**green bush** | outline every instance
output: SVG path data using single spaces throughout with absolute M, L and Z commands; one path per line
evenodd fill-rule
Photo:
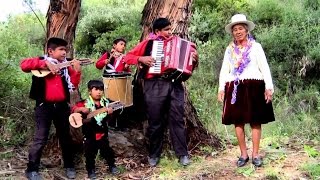
M 20 68 L 20 62 L 22 58 L 43 55 L 42 49 L 45 35 L 43 28 L 34 15 L 30 14 L 24 14 L 9 18 L 8 21 L 0 25 L 0 38 L 1 42 L 0 47 L 0 68 L 1 72 L 0 77 L 0 87 L 1 91 L 0 98 L 0 136 L 2 140 L 0 146 L 7 145 L 17 145 L 23 143 L 30 133 L 29 131 L 32 117 L 32 103 L 28 97 L 31 79 L 30 75 L 22 72 Z
M 234 14 L 239 13 L 244 13 L 249 12 L 250 8 L 249 1 L 245 0 L 226 0 L 214 1 L 202 0 L 194 1 L 192 19 L 190 29 L 190 34 L 192 39 L 196 41 L 201 41 L 205 42 L 211 40 L 215 40 L 215 38 L 221 38 L 225 37 L 224 26 L 229 23 L 230 19 Z
M 116 38 L 121 37 L 125 38 L 128 42 L 128 48 L 129 48 L 136 44 L 140 36 L 139 19 L 140 21 L 140 11 L 132 9 L 117 7 L 109 7 L 106 5 L 98 9 L 90 8 L 87 9 L 87 15 L 82 18 L 78 23 L 76 43 L 76 52 L 80 54 L 84 54 L 88 55 L 95 54 L 100 54 L 106 50 L 111 48 L 113 40 Z
M 276 25 L 280 23 L 282 19 L 282 13 L 283 9 L 280 5 L 279 7 L 279 2 L 276 0 L 258 0 L 258 1 L 254 6 L 250 15 L 251 16 L 253 21 L 259 26 L 269 26 Z

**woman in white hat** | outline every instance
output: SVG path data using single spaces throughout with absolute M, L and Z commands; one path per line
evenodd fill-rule
M 261 125 L 275 120 L 271 101 L 274 89 L 271 74 L 262 45 L 258 43 L 251 37 L 250 32 L 254 29 L 255 25 L 253 22 L 247 20 L 245 15 L 241 14 L 236 14 L 231 19 L 231 23 L 225 27 L 226 32 L 232 35 L 233 40 L 226 49 L 220 73 L 219 84 L 218 100 L 224 103 L 223 108 L 222 123 L 226 125 L 234 124 L 236 134 L 241 152 L 241 154 L 237 162 L 238 167 L 244 166 L 249 161 L 249 157 L 245 140 L 245 133 L 244 128 L 245 124 L 250 124 L 252 133 L 252 141 L 253 145 L 252 156 L 252 163 L 256 166 L 260 167 L 262 164 L 262 160 L 259 154 L 259 147 L 261 135 Z

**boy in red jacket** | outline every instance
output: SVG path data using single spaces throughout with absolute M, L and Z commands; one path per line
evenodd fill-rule
M 109 146 L 108 133 L 108 126 L 107 122 L 113 112 L 112 108 L 107 108 L 107 112 L 101 113 L 95 116 L 87 123 L 83 124 L 82 128 L 82 132 L 84 136 L 84 147 L 86 162 L 86 169 L 88 173 L 88 178 L 92 179 L 96 179 L 95 166 L 95 161 L 98 150 L 100 150 L 100 154 L 106 161 L 109 167 L 109 171 L 113 174 L 118 174 L 119 171 L 115 164 L 114 150 Z M 91 112 L 101 108 L 107 107 L 109 102 L 104 96 L 104 85 L 102 81 L 98 80 L 90 80 L 88 83 L 89 98 L 85 100 L 77 103 L 73 108 L 73 112 L 80 113 L 84 117 Z
M 126 72 L 130 72 L 129 66 L 123 61 L 125 48 L 126 48 L 126 40 L 122 38 L 118 38 L 113 41 L 113 47 L 111 51 L 112 52 L 107 52 L 102 55 L 98 60 L 96 63 L 96 68 L 101 69 L 104 67 L 105 67 L 106 71 L 109 72 L 121 72 L 125 71 Z
M 149 159 L 148 159 L 150 166 L 156 166 L 159 162 L 162 150 L 164 133 L 167 125 L 168 124 L 173 147 L 180 163 L 185 166 L 190 163 L 188 155 L 185 124 L 183 119 L 184 113 L 184 88 L 182 84 L 182 80 L 162 77 L 165 74 L 154 74 L 148 73 L 149 68 L 153 66 L 155 61 L 151 54 L 153 44 L 154 40 L 158 40 L 163 41 L 168 39 L 172 36 L 171 27 L 171 22 L 166 18 L 157 18 L 153 24 L 153 32 L 155 36 L 140 43 L 127 53 L 124 60 L 128 65 L 141 63 L 142 70 L 140 69 L 137 77 L 143 79 L 143 98 L 146 109 L 146 113 L 148 121 L 147 135 L 149 140 Z M 193 57 L 194 61 L 193 62 L 195 68 L 199 60 L 196 52 L 195 52 Z
M 76 175 L 75 168 L 74 170 L 73 156 L 71 144 L 72 141 L 69 132 L 69 127 L 68 118 L 70 114 L 69 99 L 70 101 L 70 92 L 77 88 L 80 81 L 81 73 L 81 68 L 79 60 L 72 60 L 72 66 L 60 69 L 55 65 L 66 61 L 66 52 L 67 42 L 62 39 L 53 37 L 48 40 L 47 45 L 47 52 L 48 54 L 43 57 L 39 57 L 23 59 L 20 65 L 23 72 L 29 72 L 32 70 L 49 70 L 52 72 L 44 77 L 40 77 L 32 76 L 32 83 L 30 93 L 30 98 L 36 101 L 35 113 L 36 129 L 32 145 L 30 146 L 29 153 L 29 161 L 27 165 L 26 174 L 27 178 L 32 180 L 41 179 L 39 172 L 40 159 L 42 154 L 42 151 L 47 142 L 51 124 L 53 120 L 55 126 L 57 135 L 61 146 L 63 162 L 66 169 L 66 174 L 69 179 L 74 179 Z

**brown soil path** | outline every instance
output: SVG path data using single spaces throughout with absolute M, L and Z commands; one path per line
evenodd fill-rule
M 223 151 L 212 154 L 208 156 L 202 156 L 196 155 L 192 156 L 192 164 L 187 167 L 180 166 L 175 158 L 162 158 L 160 164 L 155 168 L 150 168 L 146 162 L 146 158 L 138 156 L 132 159 L 117 159 L 118 164 L 123 173 L 118 176 L 112 176 L 107 173 L 107 169 L 100 160 L 97 164 L 98 176 L 102 179 L 221 179 L 225 180 L 230 179 L 290 179 L 311 179 L 305 171 L 301 170 L 302 166 L 311 160 L 303 149 L 303 145 L 296 145 L 288 144 L 282 147 L 277 147 L 267 146 L 261 149 L 261 154 L 264 158 L 264 165 L 260 168 L 255 168 L 250 161 L 245 167 L 237 168 L 236 165 L 237 156 L 239 151 L 237 146 L 230 145 Z M 24 171 L 27 161 L 27 152 L 23 149 L 17 149 L 13 150 L 8 150 L 0 152 L 1 159 L 0 164 L 0 179 L 26 179 L 24 176 Z M 59 161 L 54 162 L 48 158 L 43 158 L 42 161 L 47 167 L 41 169 L 41 174 L 44 179 L 52 180 L 65 179 L 63 169 L 59 168 Z M 86 174 L 83 164 L 77 167 L 77 179 L 86 179 Z M 250 145 L 248 150 L 250 151 Z

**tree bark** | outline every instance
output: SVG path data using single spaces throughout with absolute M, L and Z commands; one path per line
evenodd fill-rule
M 152 24 L 154 20 L 160 17 L 164 17 L 169 19 L 172 24 L 172 30 L 173 34 L 177 35 L 185 39 L 188 39 L 188 26 L 190 21 L 192 5 L 192 0 L 161 0 L 163 1 L 155 0 L 148 0 L 143 10 L 142 15 L 141 23 L 143 31 L 141 37 L 141 41 L 145 39 L 152 30 Z M 212 135 L 205 129 L 198 116 L 197 112 L 192 103 L 189 97 L 188 92 L 185 85 L 185 120 L 187 131 L 187 137 L 189 150 L 192 150 L 200 144 L 211 145 L 217 148 L 221 146 L 220 141 L 218 138 Z
M 65 39 L 68 43 L 68 47 L 67 47 L 69 51 L 67 55 L 68 58 L 73 58 L 73 54 L 74 52 L 73 47 L 73 43 L 75 36 L 75 32 L 81 5 L 81 0 L 50 0 L 50 3 L 49 8 L 47 14 L 47 40 L 51 37 L 57 37 Z
M 155 19 L 161 17 L 165 17 L 169 19 L 172 24 L 172 30 L 173 34 L 176 34 L 183 38 L 188 38 L 188 27 L 191 15 L 191 12 L 192 0 L 165 0 L 161 1 L 155 0 L 148 0 L 143 10 L 142 14 L 141 24 L 143 27 L 143 32 L 141 38 L 141 40 L 145 39 L 150 32 L 152 32 L 152 24 Z

